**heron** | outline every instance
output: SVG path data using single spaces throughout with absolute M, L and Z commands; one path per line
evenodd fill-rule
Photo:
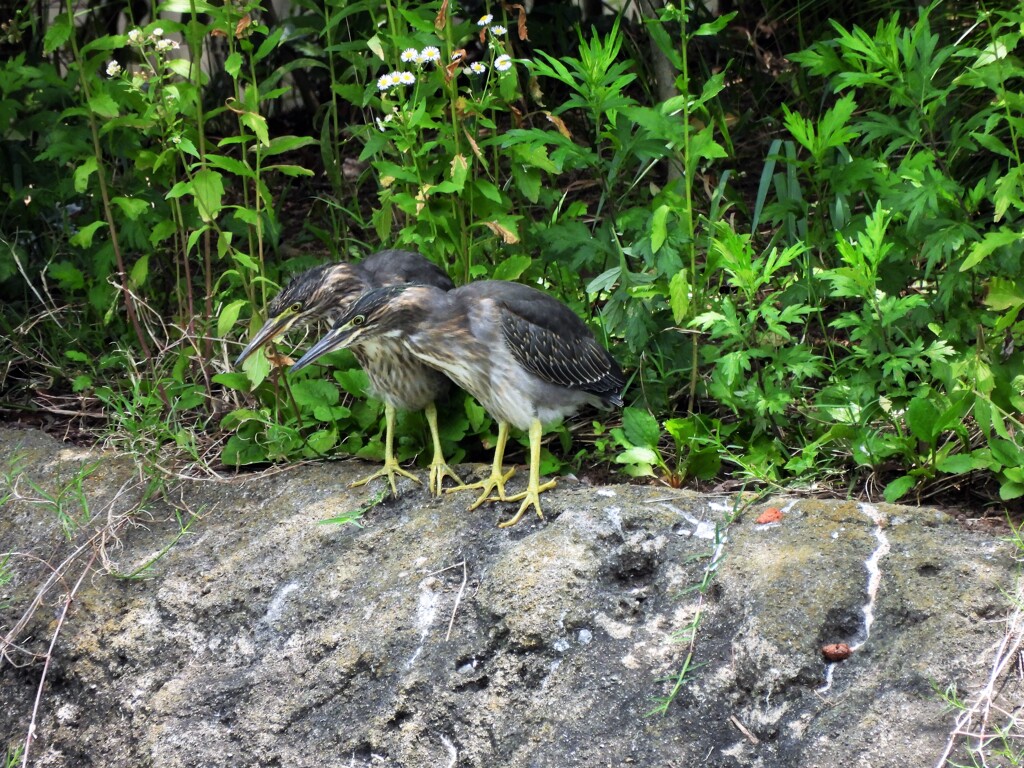
M 535 288 L 507 281 L 485 280 L 447 291 L 428 285 L 389 286 L 372 290 L 357 299 L 332 328 L 290 370 L 297 371 L 331 350 L 383 340 L 393 341 L 422 363 L 441 371 L 473 396 L 498 423 L 498 435 L 490 475 L 477 483 L 460 485 L 448 491 L 477 489 L 481 491 L 471 510 L 490 500 L 522 501 L 517 513 L 500 527 L 514 526 L 531 506 L 543 520 L 539 494 L 555 486 L 555 480 L 540 484 L 539 468 L 543 425 L 559 421 L 586 404 L 607 407 L 624 405 L 621 394 L 625 381 L 621 368 L 586 325 L 566 304 Z M 529 431 L 529 477 L 526 491 L 510 496 L 504 486 L 515 470 L 504 473 L 503 459 L 510 426 Z
M 345 314 L 360 295 L 383 286 L 424 284 L 444 293 L 455 285 L 443 270 L 418 253 L 389 249 L 372 254 L 359 263 L 332 263 L 311 268 L 294 277 L 268 304 L 267 319 L 235 361 L 235 367 L 240 367 L 247 357 L 294 327 L 303 327 L 318 321 L 332 322 Z M 433 452 L 428 478 L 430 493 L 440 496 L 445 476 L 460 484 L 461 480 L 444 459 L 438 428 L 435 400 L 449 390 L 450 382 L 444 374 L 424 364 L 407 352 L 404 346 L 386 338 L 367 345 L 355 344 L 349 346 L 368 377 L 372 392 L 385 404 L 385 454 L 383 467 L 351 485 L 360 486 L 382 476 L 387 476 L 393 495 L 397 496 L 396 474 L 421 482 L 415 475 L 401 468 L 394 456 L 393 444 L 396 410 L 424 410 L 432 440 Z

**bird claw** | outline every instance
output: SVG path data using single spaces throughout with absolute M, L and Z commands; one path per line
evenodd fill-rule
M 449 465 L 442 460 L 433 462 L 429 468 L 429 483 L 430 491 L 433 496 L 440 496 L 444 493 L 443 484 L 443 479 L 448 476 L 455 481 L 458 485 L 450 490 L 457 490 L 463 486 L 463 480 L 451 469 Z
M 533 488 L 529 488 L 523 492 L 504 499 L 504 501 L 517 501 L 522 500 L 522 504 L 514 517 L 507 521 L 498 524 L 498 528 L 506 528 L 515 525 L 522 517 L 528 508 L 532 505 L 541 519 L 544 519 L 539 500 L 539 493 L 552 489 L 556 486 L 556 481 L 551 481 Z
M 486 479 L 470 484 L 464 484 L 445 490 L 449 493 L 459 491 L 481 489 L 482 492 L 475 502 L 469 507 L 470 511 L 477 509 L 483 503 L 493 500 L 507 500 L 503 484 L 510 479 L 515 472 L 515 466 L 504 474 L 493 471 Z M 491 499 L 490 494 L 496 488 L 499 494 L 496 499 Z
M 379 477 L 386 476 L 390 484 L 393 496 L 397 498 L 398 494 L 395 478 L 396 474 L 403 476 L 419 484 L 423 484 L 421 480 L 413 474 L 403 469 L 395 462 L 385 462 L 384 466 L 380 469 L 366 477 L 348 484 L 350 488 L 362 486 Z

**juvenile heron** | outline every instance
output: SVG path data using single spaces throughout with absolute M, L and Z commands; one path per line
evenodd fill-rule
M 358 264 L 336 263 L 314 267 L 296 276 L 269 302 L 266 321 L 235 361 L 238 368 L 250 354 L 277 338 L 293 327 L 301 327 L 319 320 L 333 321 L 345 314 L 358 297 L 368 291 L 384 286 L 424 284 L 443 294 L 454 285 L 445 272 L 419 254 L 400 250 L 386 250 L 371 255 Z M 463 482 L 444 460 L 438 430 L 435 400 L 449 389 L 451 383 L 442 373 L 420 362 L 401 345 L 390 339 L 378 339 L 370 344 L 351 344 L 351 350 L 368 376 L 373 392 L 385 403 L 385 460 L 382 469 L 352 484 L 361 485 L 381 476 L 388 478 L 393 494 L 397 495 L 395 474 L 420 482 L 414 475 L 402 469 L 394 457 L 393 438 L 396 409 L 412 411 L 424 409 L 433 442 L 433 457 L 429 470 L 430 493 L 440 495 L 444 476 L 452 477 L 457 483 Z
M 503 281 L 479 281 L 447 292 L 431 286 L 399 286 L 376 289 L 359 298 L 326 335 L 291 368 L 296 371 L 333 349 L 385 339 L 395 340 L 421 362 L 440 370 L 476 398 L 498 423 L 499 429 L 490 476 L 482 481 L 448 490 L 482 489 L 471 509 L 475 509 L 497 491 L 497 501 L 523 501 L 516 515 L 501 527 L 514 525 L 531 505 L 542 518 L 539 494 L 555 485 L 554 481 L 540 485 L 539 472 L 542 424 L 559 420 L 585 404 L 623 406 L 620 394 L 625 382 L 620 366 L 598 342 L 582 320 L 567 306 L 533 287 Z M 508 496 L 503 486 L 512 473 L 503 474 L 502 463 L 510 425 L 529 430 L 530 464 L 527 491 Z

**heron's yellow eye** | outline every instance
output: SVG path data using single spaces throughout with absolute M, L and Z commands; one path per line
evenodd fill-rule
M 354 327 L 358 327 L 363 325 L 365 321 L 365 315 L 357 315 L 352 319 L 351 323 Z
M 290 310 L 296 313 L 300 312 L 302 309 L 302 302 L 296 302 L 291 305 Z

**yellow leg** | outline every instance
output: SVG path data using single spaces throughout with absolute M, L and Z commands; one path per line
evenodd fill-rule
M 419 483 L 421 482 L 416 476 L 400 468 L 394 456 L 393 449 L 393 437 L 395 421 L 395 410 L 391 405 L 385 404 L 385 419 L 386 423 L 385 446 L 385 456 L 384 465 L 381 469 L 362 479 L 351 483 L 349 487 L 355 487 L 363 485 L 381 476 L 386 476 L 390 484 L 393 496 L 398 496 L 395 478 L 396 473 Z
M 469 509 L 474 510 L 487 500 L 494 489 L 498 490 L 498 495 L 495 500 L 507 500 L 503 484 L 514 474 L 514 467 L 506 474 L 502 474 L 502 466 L 504 451 L 508 436 L 509 427 L 508 423 L 500 422 L 497 443 L 495 449 L 491 473 L 487 479 L 471 484 L 464 484 L 446 490 L 450 492 L 468 490 L 483 489 L 481 494 Z
M 527 491 L 504 499 L 508 501 L 516 501 L 522 499 L 522 504 L 514 517 L 508 521 L 498 524 L 501 528 L 509 527 L 516 524 L 531 505 L 535 508 L 539 517 L 543 519 L 539 498 L 540 493 L 555 487 L 556 481 L 551 481 L 540 486 L 539 479 L 540 453 L 542 432 L 542 423 L 535 418 L 531 423 L 529 431 L 530 455 L 529 481 Z
M 451 478 L 459 485 L 463 484 L 461 479 L 444 460 L 438 429 L 437 414 L 436 406 L 432 403 L 426 407 L 425 412 L 433 444 L 433 458 L 429 468 L 429 487 L 432 495 L 439 497 L 442 493 L 442 486 L 443 480 L 446 476 Z

